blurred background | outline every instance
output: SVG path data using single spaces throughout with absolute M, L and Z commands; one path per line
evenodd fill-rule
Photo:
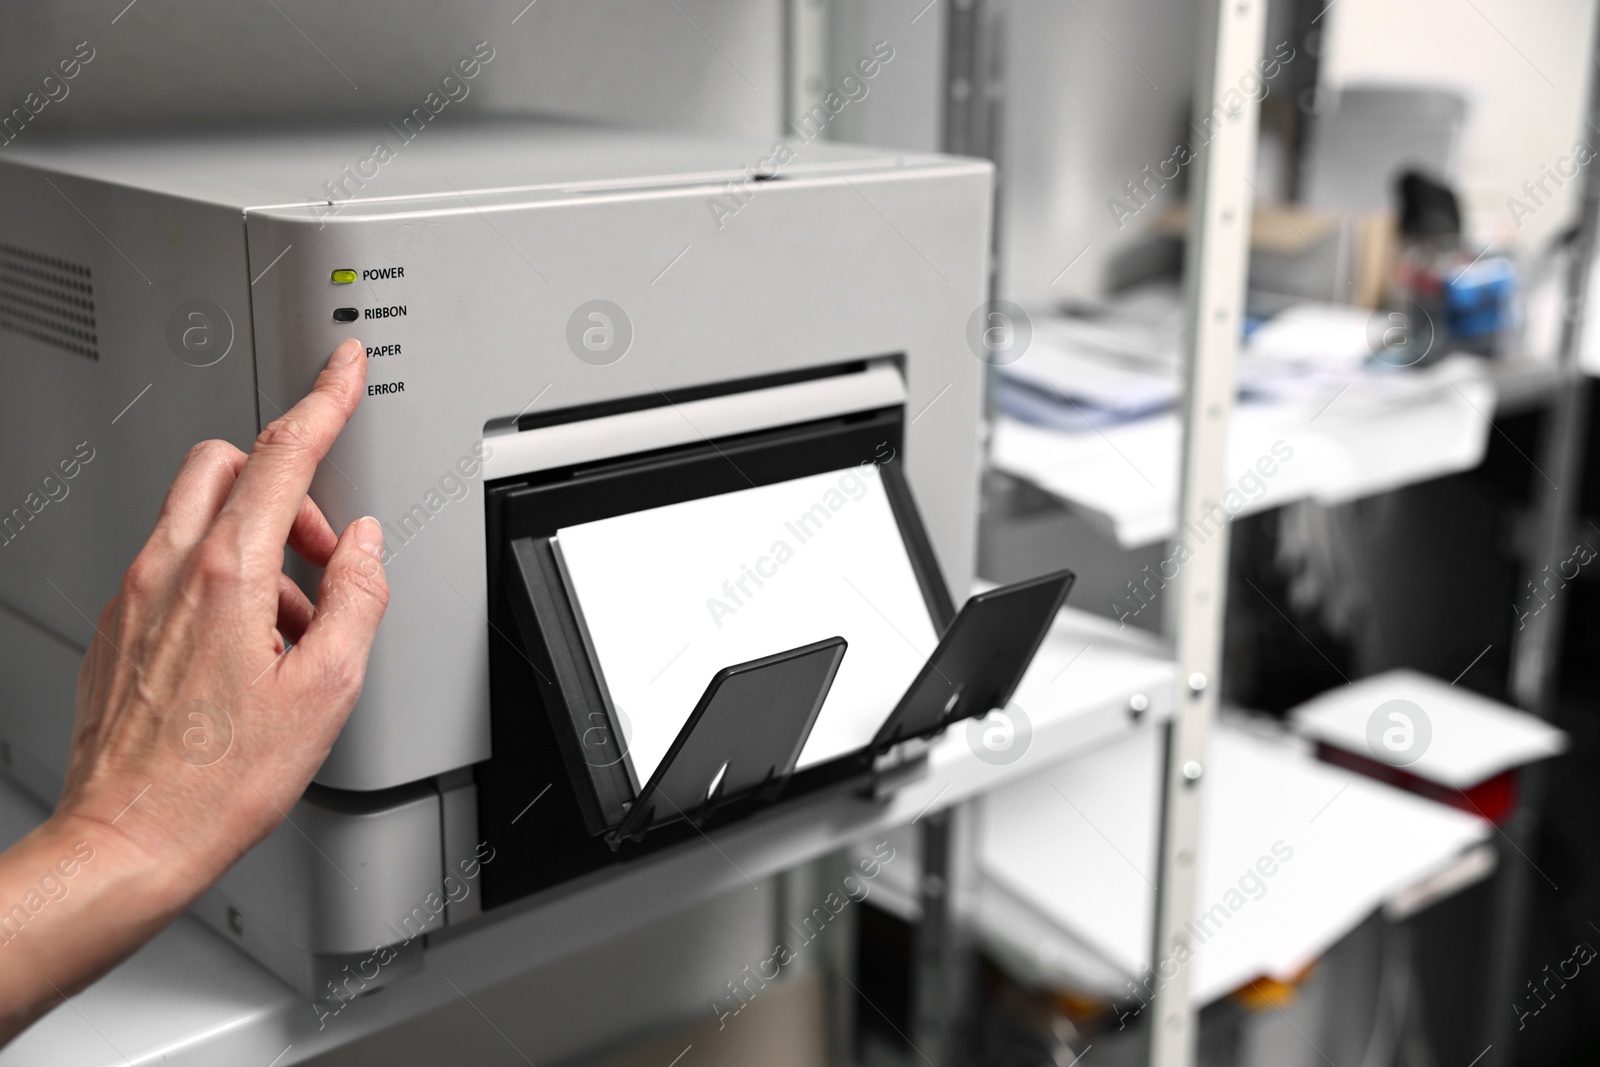
M 1600 1041 L 1600 978 L 1588 973 L 1600 939 L 1599 794 L 1584 762 L 1599 753 L 1600 640 L 1600 470 L 1588 404 L 1600 341 L 1567 342 L 1574 254 L 1594 254 L 1579 222 L 1600 132 L 1591 122 L 1595 5 L 1585 0 L 1271 0 L 1261 61 L 1236 73 L 1237 92 L 1260 102 L 1248 282 L 1230 460 L 1231 514 L 1219 739 L 1250 789 L 1219 789 L 1201 851 L 1239 859 L 1217 885 L 1276 908 L 1250 928 L 1236 980 L 1217 977 L 1202 996 L 1200 1062 L 1220 1064 L 1579 1064 Z M 1129 656 L 1167 656 L 1177 470 L 1188 192 L 1212 131 L 1194 114 L 1199 8 L 1189 0 L 517 0 L 502 3 L 61 1 L 0 14 L 0 102 L 22 104 L 63 56 L 84 62 L 65 95 L 3 127 L 6 140 L 176 126 L 262 127 L 308 120 L 397 121 L 479 40 L 497 56 L 455 108 L 780 138 L 878 41 L 894 58 L 827 130 L 838 141 L 990 157 L 998 166 L 993 288 L 1031 324 L 1031 346 L 991 371 L 979 573 L 1001 583 L 1070 565 L 1080 576 L 1070 602 Z M 1159 763 L 1151 729 L 1131 729 L 1031 780 L 871 842 L 347 1043 L 317 1064 L 420 1063 L 929 1063 L 1046 1064 L 1142 1062 Z M 1363 808 L 1373 835 L 1333 844 L 1313 886 L 1275 883 L 1265 869 L 1295 866 L 1252 838 L 1251 813 L 1293 803 L 1327 764 L 1474 818 L 1458 840 L 1409 809 Z M 1460 714 L 1483 740 L 1454 766 L 1389 767 L 1340 726 L 1339 692 L 1397 677 L 1437 724 Z M 770 985 L 742 979 L 852 866 L 893 853 L 870 888 Z M 1294 425 L 1293 458 L 1273 450 Z

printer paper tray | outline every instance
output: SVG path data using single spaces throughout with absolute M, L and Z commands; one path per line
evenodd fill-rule
M 877 463 L 936 632 L 943 632 L 955 612 L 901 469 L 903 409 L 896 406 L 498 480 L 488 485 L 488 548 L 491 614 L 491 700 L 494 756 L 475 771 L 480 795 L 480 830 L 509 860 L 484 887 L 489 908 L 699 832 L 689 825 L 670 827 L 613 852 L 602 836 L 622 824 L 635 791 L 548 539 L 564 526 L 868 463 Z M 871 773 L 870 762 L 848 756 L 794 774 L 778 801 Z M 763 805 L 737 801 L 718 811 L 707 827 L 744 818 Z

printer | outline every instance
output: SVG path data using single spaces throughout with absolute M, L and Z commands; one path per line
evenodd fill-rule
M 352 335 L 367 346 L 367 396 L 318 471 L 311 493 L 336 528 L 367 513 L 383 521 L 391 602 L 373 648 L 362 697 L 314 783 L 283 826 L 237 864 L 194 910 L 221 934 L 307 995 L 338 998 L 418 968 L 431 935 L 578 883 L 821 789 L 889 789 L 884 728 L 898 692 L 937 683 L 936 710 L 906 737 L 988 709 L 929 658 L 973 579 L 984 362 L 966 339 L 988 285 L 992 170 L 986 162 L 849 147 L 604 128 L 545 120 L 458 116 L 407 136 L 383 125 L 28 139 L 0 154 L 0 457 L 0 769 L 48 803 L 62 786 L 77 667 L 99 612 L 151 528 L 165 489 L 189 445 L 215 436 L 247 449 L 260 429 L 305 394 L 332 347 Z M 817 591 L 831 553 L 866 564 L 854 590 Z M 660 588 L 711 574 L 680 618 Z M 907 643 L 911 659 L 866 636 L 874 612 Z M 762 613 L 796 623 L 764 643 L 748 620 Z M 654 651 L 619 659 L 624 640 Z M 832 625 L 830 603 L 856 623 Z

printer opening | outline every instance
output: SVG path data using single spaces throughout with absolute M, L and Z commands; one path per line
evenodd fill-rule
M 957 616 L 902 468 L 906 386 L 897 360 L 844 364 L 800 380 L 760 381 L 681 401 L 665 394 L 540 419 L 537 425 L 491 438 L 486 501 L 493 757 L 476 768 L 480 830 L 509 859 L 485 877 L 485 907 L 494 907 L 604 866 L 648 853 L 785 800 L 832 788 L 861 788 L 873 779 L 886 752 L 1005 702 L 1070 584 L 1069 574 L 972 598 Z M 546 796 L 530 818 L 524 797 Z
M 901 469 L 905 386 L 896 360 L 839 364 L 801 381 L 726 383 L 715 396 L 641 397 L 564 420 L 545 414 L 534 428 L 494 437 L 487 490 L 493 758 L 477 768 L 481 816 L 490 832 L 529 846 L 504 850 L 540 858 L 484 887 L 488 906 L 502 889 L 510 899 L 615 858 L 602 835 L 619 827 L 717 670 L 839 635 L 849 644 L 785 791 L 794 794 L 860 774 L 858 759 L 955 614 Z M 554 783 L 543 817 L 512 822 L 514 801 L 534 779 Z M 622 853 L 669 844 L 695 828 L 666 826 Z M 716 818 L 735 818 L 758 804 L 749 798 L 729 804 Z

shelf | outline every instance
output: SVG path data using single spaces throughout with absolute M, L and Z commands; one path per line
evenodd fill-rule
M 466 995 L 681 910 L 1024 777 L 1131 732 L 1139 726 L 1128 709 L 1134 693 L 1148 697 L 1143 722 L 1164 719 L 1170 711 L 1174 669 L 1159 643 L 1143 632 L 1068 608 L 1058 618 L 1012 702 L 1029 720 L 1032 736 L 1009 764 L 980 758 L 964 724 L 949 730 L 928 753 L 928 773 L 880 804 L 845 792 L 810 797 L 717 832 L 699 841 L 562 886 L 488 917 L 429 938 L 424 971 L 350 1004 L 320 1031 L 314 1008 L 198 921 L 185 915 L 108 976 L 51 1013 L 0 1053 L 0 1067 L 14 1067 L 44 1061 L 110 1067 L 159 1060 L 166 1064 L 296 1063 L 460 998 L 446 977 Z M 36 802 L 0 780 L 0 846 L 14 842 L 47 814 Z
M 1247 403 L 1236 406 L 1230 426 L 1227 484 L 1234 492 L 1222 502 L 1235 518 L 1306 499 L 1334 505 L 1475 467 L 1483 460 L 1502 379 L 1520 400 L 1531 402 L 1545 386 L 1535 371 L 1519 365 L 1514 374 L 1497 375 L 1486 360 L 1453 356 L 1422 371 L 1360 376 L 1330 395 L 1292 403 Z M 994 469 L 1035 486 L 1079 514 L 1124 548 L 1131 549 L 1172 538 L 1176 532 L 1180 422 L 1176 411 L 1102 430 L 1063 433 L 1028 425 L 1003 415 L 995 420 L 990 458 Z
M 1201 846 L 1200 943 L 1190 997 L 1199 1008 L 1262 976 L 1287 982 L 1376 910 L 1412 914 L 1488 875 L 1494 867 L 1493 830 L 1486 821 L 1312 758 L 1308 744 L 1256 720 L 1233 717 L 1218 724 L 1212 736 Z M 979 860 L 971 916 L 985 947 L 1016 977 L 1035 985 L 1131 1003 L 1130 985 L 1150 962 L 1161 751 L 1159 731 L 1143 730 L 987 795 L 977 808 Z M 916 863 L 888 867 L 874 890 L 878 902 L 908 921 L 917 920 Z M 915 855 L 915 835 L 901 835 L 892 844 Z

